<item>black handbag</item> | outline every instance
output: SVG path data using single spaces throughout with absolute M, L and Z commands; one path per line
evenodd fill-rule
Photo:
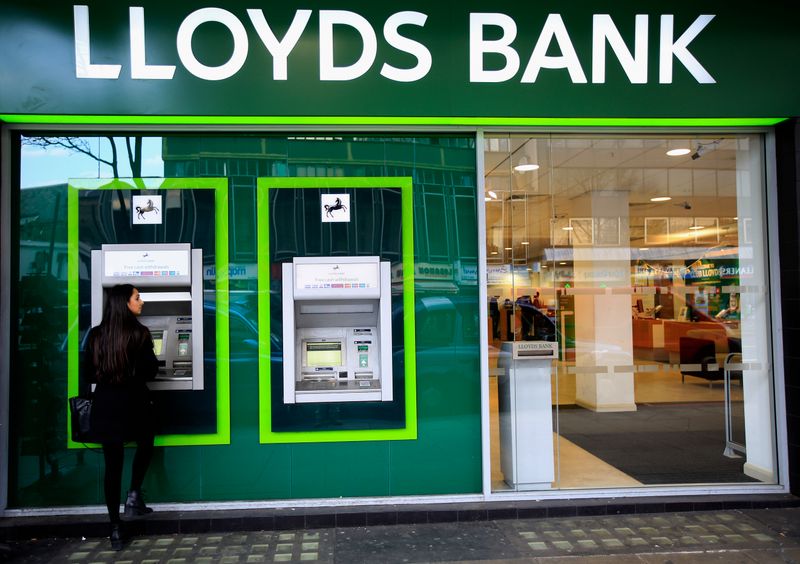
M 83 443 L 92 442 L 97 442 L 94 434 L 92 430 L 91 422 L 92 398 L 83 396 L 69 397 L 69 403 L 71 422 L 71 437 L 74 442 L 79 442 Z

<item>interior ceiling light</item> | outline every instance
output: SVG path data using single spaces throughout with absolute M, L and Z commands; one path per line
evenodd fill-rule
M 571 226 L 566 226 L 561 228 L 563 229 L 562 230 L 568 231 L 572 231 L 574 228 Z
M 541 167 L 537 164 L 521 164 L 514 167 L 514 170 L 518 172 L 528 172 L 537 170 Z
M 667 196 L 659 196 L 657 197 L 650 198 L 651 203 L 652 202 L 659 202 L 668 201 L 672 199 L 671 197 Z
M 688 228 L 690 230 L 700 230 L 705 229 L 705 226 L 700 226 L 696 225 Z
M 493 199 L 497 199 L 498 197 L 495 191 L 490 190 L 487 192 L 489 196 Z
M 491 253 L 492 255 L 496 255 L 499 253 L 496 251 L 492 251 Z
M 491 198 L 487 196 L 486 198 L 485 196 L 485 201 L 487 202 L 492 201 L 492 198 Z
M 563 262 L 559 262 L 560 265 L 565 265 L 568 263 L 561 261 Z
M 687 148 L 675 148 L 677 149 L 673 149 L 666 152 L 666 155 L 671 156 L 683 156 L 691 153 L 691 149 Z
M 521 245 L 529 245 L 529 242 L 527 241 L 523 241 L 522 240 Z
M 512 247 L 506 247 L 503 249 L 508 250 L 512 250 Z

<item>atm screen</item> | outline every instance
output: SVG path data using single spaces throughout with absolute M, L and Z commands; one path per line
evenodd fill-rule
M 342 366 L 342 342 L 337 341 L 335 342 L 306 342 L 306 365 L 312 367 L 323 367 Z
M 160 356 L 162 354 L 163 346 L 163 331 L 152 331 L 151 333 L 153 340 L 154 348 L 154 352 L 156 356 Z

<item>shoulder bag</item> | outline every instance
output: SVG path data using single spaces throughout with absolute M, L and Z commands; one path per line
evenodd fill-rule
M 82 443 L 93 442 L 97 442 L 91 426 L 92 396 L 78 396 L 69 398 L 69 403 L 71 423 L 71 437 L 73 441 Z

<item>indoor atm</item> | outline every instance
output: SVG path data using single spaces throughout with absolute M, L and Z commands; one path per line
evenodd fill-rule
M 139 321 L 150 330 L 154 344 L 154 351 L 159 362 L 159 371 L 155 381 L 149 383 L 150 388 L 156 390 L 203 390 L 203 306 L 202 249 L 192 249 L 190 244 L 182 243 L 163 244 L 107 244 L 92 252 L 91 283 L 91 305 L 92 327 L 101 323 L 106 292 L 117 284 L 130 284 L 139 289 L 144 305 Z
M 283 338 L 284 404 L 304 403 L 375 401 L 393 401 L 392 382 L 391 287 L 389 263 L 371 255 L 367 257 L 297 257 L 282 265 L 283 287 Z

